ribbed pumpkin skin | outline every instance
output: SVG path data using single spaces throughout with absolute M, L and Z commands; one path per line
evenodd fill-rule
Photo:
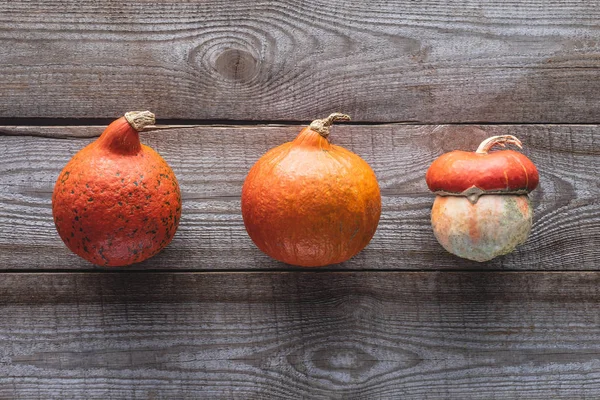
M 381 198 L 376 176 L 368 164 L 357 155 L 341 147 L 330 144 L 328 140 L 309 128 L 305 128 L 294 141 L 279 146 L 269 151 L 251 168 L 242 189 L 242 215 L 248 234 L 260 250 L 273 258 L 289 264 L 308 267 L 322 266 L 343 262 L 360 252 L 370 241 L 376 231 L 381 211 Z
M 448 251 L 460 257 L 480 262 L 487 261 L 501 255 L 507 254 L 526 241 L 532 227 L 532 208 L 528 195 L 504 195 L 484 195 L 479 198 L 476 204 L 472 204 L 466 197 L 454 196 L 436 196 L 431 213 L 431 220 L 434 233 L 440 244 Z
M 181 214 L 181 199 L 179 186 L 173 171 L 157 152 L 139 142 L 139 135 L 123 117 L 109 126 L 99 139 L 78 152 L 63 169 L 56 182 L 52 198 L 52 208 L 55 224 L 59 235 L 71 251 L 92 263 L 103 266 L 124 266 L 142 261 L 154 255 L 170 243 L 177 229 Z

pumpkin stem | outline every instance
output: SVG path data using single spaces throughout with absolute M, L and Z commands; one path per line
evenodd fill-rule
M 132 111 L 125 114 L 125 118 L 134 129 L 139 132 L 143 130 L 146 127 L 155 124 L 155 115 L 149 111 Z
M 500 136 L 494 136 L 489 138 L 485 140 L 481 143 L 476 151 L 477 154 L 487 154 L 491 149 L 493 147 L 497 145 L 504 147 L 508 144 L 513 144 L 522 149 L 522 144 L 520 140 L 514 136 L 510 135 L 502 135 Z
M 328 138 L 330 131 L 330 127 L 334 122 L 339 121 L 348 121 L 351 119 L 348 115 L 340 113 L 331 113 L 327 118 L 314 120 L 309 126 L 310 129 L 319 133 L 323 138 Z

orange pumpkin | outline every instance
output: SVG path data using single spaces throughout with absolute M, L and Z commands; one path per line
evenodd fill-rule
M 98 139 L 81 150 L 71 159 L 60 173 L 55 185 L 52 198 L 52 210 L 57 231 L 64 242 L 71 251 L 90 262 L 102 266 L 123 266 L 142 261 L 156 254 L 171 241 L 177 229 L 181 214 L 181 199 L 179 186 L 173 171 L 160 155 L 151 148 L 140 143 L 139 132 L 146 126 L 154 124 L 154 115 L 147 111 L 129 113 L 110 124 Z
M 513 144 L 521 148 L 521 142 L 513 136 L 493 136 L 482 142 L 476 152 L 454 151 L 444 154 L 434 161 L 427 172 L 426 179 L 428 186 L 437 196 L 432 209 L 431 220 L 434 233 L 440 244 L 448 251 L 460 257 L 481 262 L 509 253 L 526 241 L 532 226 L 532 208 L 528 193 L 537 187 L 539 180 L 538 171 L 532 162 L 524 155 L 512 150 L 506 150 L 489 153 L 490 149 L 497 145 Z
M 289 264 L 308 267 L 315 267 L 338 263 L 348 260 L 359 252 L 369 243 L 377 228 L 381 209 L 380 191 L 375 174 L 368 164 L 357 155 L 342 147 L 330 144 L 329 131 L 333 121 L 350 119 L 346 115 L 335 113 L 324 119 L 314 121 L 299 133 L 296 139 L 272 149 L 259 159 L 249 172 L 242 189 L 242 215 L 247 232 L 258 248 L 271 257 Z

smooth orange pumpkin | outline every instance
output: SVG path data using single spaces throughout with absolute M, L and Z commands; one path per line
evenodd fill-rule
M 181 197 L 178 183 L 173 171 L 161 156 L 151 148 L 140 143 L 139 133 L 144 127 L 154 124 L 154 115 L 149 111 L 129 113 L 110 124 L 98 139 L 81 150 L 71 159 L 60 173 L 55 185 L 52 198 L 52 210 L 57 231 L 64 242 L 71 251 L 90 262 L 102 266 L 123 266 L 143 261 L 163 249 L 172 239 L 177 229 L 181 214 Z
M 431 213 L 431 221 L 434 233 L 439 243 L 448 251 L 460 257 L 481 262 L 509 253 L 526 241 L 531 230 L 533 212 L 528 193 L 537 187 L 539 180 L 539 174 L 534 164 L 524 155 L 512 150 L 505 150 L 489 153 L 490 149 L 497 145 L 513 144 L 521 148 L 521 142 L 512 135 L 490 137 L 482 143 L 476 152 L 454 151 L 444 154 L 434 161 L 427 172 L 426 179 L 429 188 L 437 194 Z
M 258 248 L 271 257 L 289 264 L 308 267 L 315 267 L 338 263 L 348 260 L 359 252 L 369 243 L 377 228 L 381 210 L 381 200 L 379 186 L 374 172 L 362 158 L 345 148 L 331 144 L 328 138 L 330 127 L 334 121 L 350 119 L 346 115 L 335 113 L 324 119 L 314 121 L 299 133 L 295 140 L 272 149 L 259 159 L 249 172 L 242 189 L 242 215 L 247 232 Z

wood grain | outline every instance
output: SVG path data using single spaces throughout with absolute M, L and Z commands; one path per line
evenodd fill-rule
M 473 126 L 416 126 L 396 125 L 363 126 L 341 125 L 333 129 L 332 141 L 356 152 L 370 163 L 378 176 L 383 196 L 383 211 L 378 231 L 367 249 L 348 262 L 335 268 L 358 270 L 449 269 L 552 270 L 598 270 L 600 255 L 600 127 L 584 125 L 530 125 L 482 126 L 483 130 Z M 242 183 L 249 168 L 268 149 L 295 137 L 301 126 L 205 127 L 143 133 L 143 141 L 158 150 L 172 166 L 181 184 L 184 204 L 180 228 L 171 245 L 159 255 L 132 268 L 153 269 L 223 270 L 288 269 L 286 265 L 271 260 L 256 248 L 246 234 L 241 216 L 239 197 Z M 498 134 L 514 134 L 524 142 L 524 151 L 540 169 L 541 185 L 532 195 L 535 207 L 533 231 L 527 243 L 509 255 L 484 264 L 466 261 L 446 253 L 436 241 L 430 228 L 429 213 L 434 197 L 425 186 L 424 175 L 430 163 L 440 154 L 455 149 L 474 150 L 483 138 Z M 0 203 L 0 269 L 88 269 L 93 267 L 67 251 L 55 231 L 50 210 L 50 198 L 55 179 L 69 158 L 101 132 L 102 127 L 0 127 Z
M 520 273 L 387 272 L 328 273 L 286 273 L 86 273 L 2 274 L 0 289 L 0 397 L 15 399 L 114 398 L 265 399 L 465 399 L 579 399 L 600 397 L 600 313 L 600 273 Z
M 0 118 L 52 117 L 57 118 L 112 118 L 132 109 L 153 109 L 163 118 L 251 120 L 310 120 L 333 111 L 344 111 L 360 121 L 487 122 L 599 123 L 597 105 L 600 100 L 600 4 L 599 0 L 550 2 L 538 0 L 500 2 L 471 0 L 458 2 L 396 0 L 388 1 L 237 1 L 234 6 L 225 1 L 154 1 L 70 0 L 37 2 L 13 0 L 0 3 Z

